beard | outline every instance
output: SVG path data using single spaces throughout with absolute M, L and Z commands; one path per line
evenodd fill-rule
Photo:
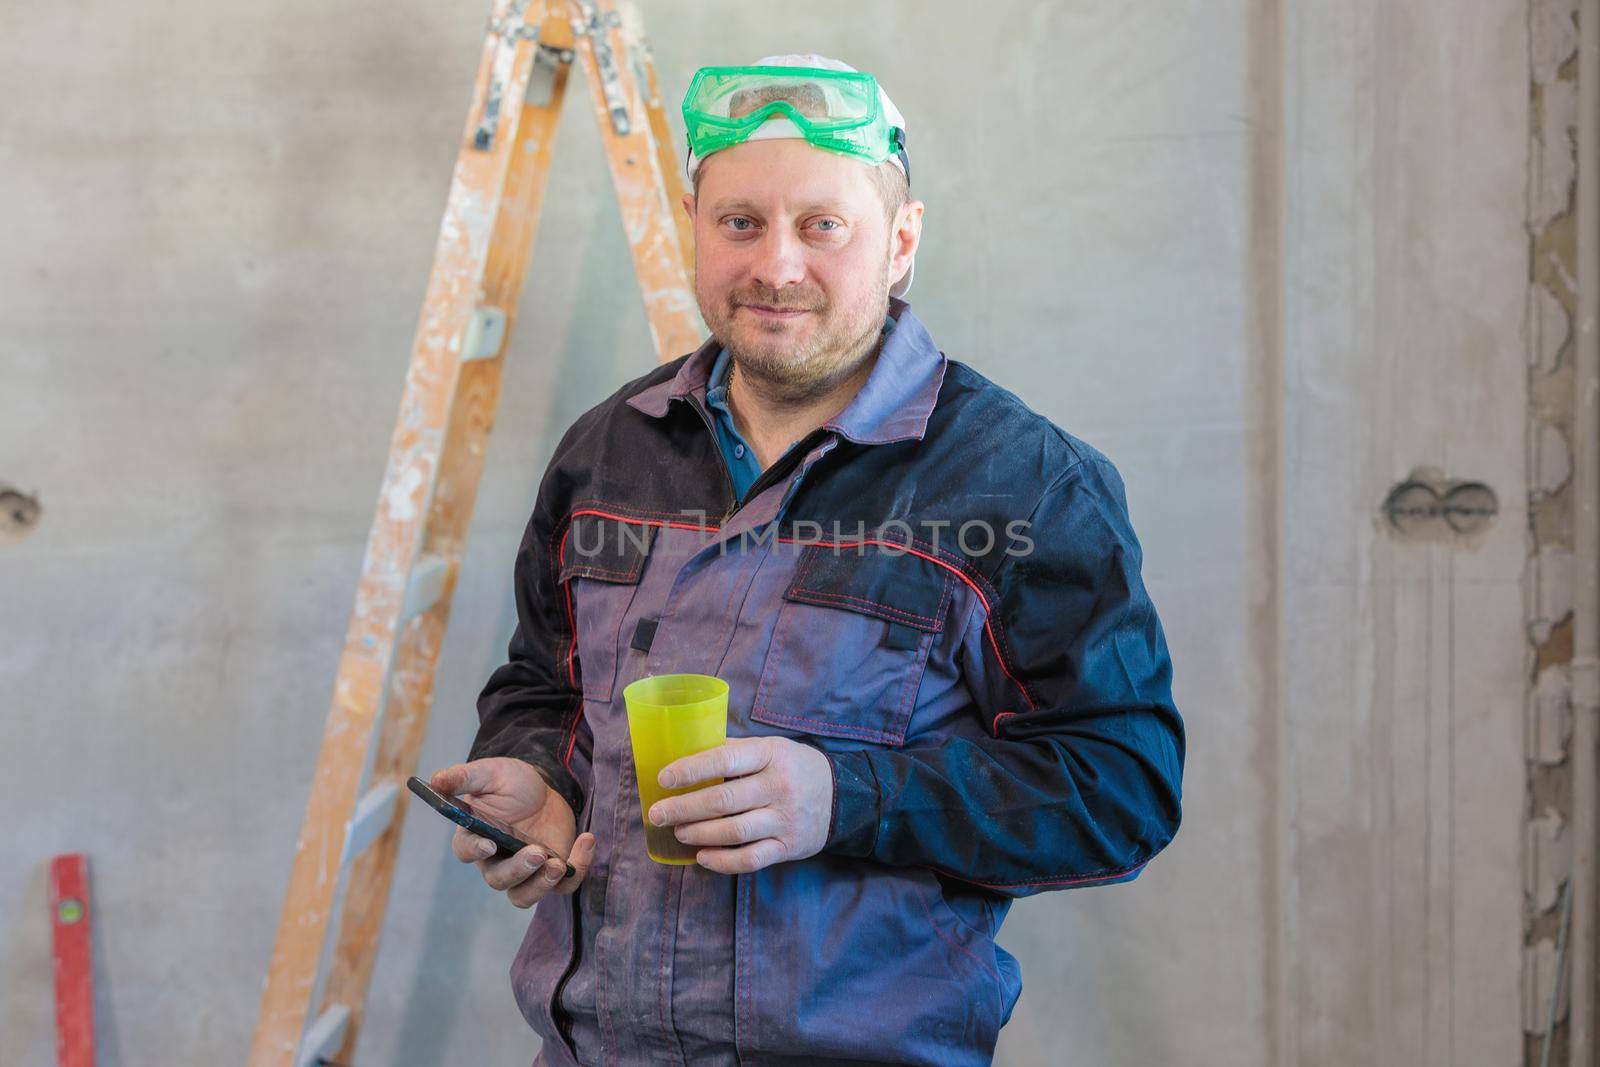
M 825 393 L 855 372 L 875 348 L 887 313 L 889 284 L 884 273 L 868 291 L 848 296 L 848 304 L 830 303 L 818 289 L 796 287 L 774 290 L 756 284 L 711 299 L 697 291 L 697 301 L 714 338 L 727 348 L 741 375 L 758 381 L 765 392 L 787 401 L 802 401 Z M 792 320 L 762 319 L 741 307 L 752 303 L 774 308 L 806 310 L 807 314 Z

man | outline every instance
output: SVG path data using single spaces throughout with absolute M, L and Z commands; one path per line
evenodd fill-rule
M 540 845 L 496 861 L 487 842 L 458 830 L 453 849 L 518 907 L 538 906 L 511 973 L 519 1007 L 544 1040 L 539 1063 L 986 1063 L 1022 989 L 1017 962 L 993 941 L 1011 899 L 1043 890 L 1130 881 L 1177 830 L 1184 742 L 1162 630 L 1143 586 L 1120 478 L 1108 460 L 966 366 L 946 359 L 905 303 L 924 207 L 910 198 L 904 120 L 871 76 L 813 55 L 700 71 L 686 97 L 698 302 L 713 339 L 634 381 L 577 420 L 556 449 L 515 562 L 516 627 L 507 660 L 484 687 L 470 760 L 434 774 L 435 789 L 466 794 Z M 650 816 L 699 849 L 694 866 L 659 865 L 647 856 L 621 689 L 640 676 L 711 673 L 730 683 L 727 744 L 667 766 L 662 786 L 727 779 L 656 803 Z

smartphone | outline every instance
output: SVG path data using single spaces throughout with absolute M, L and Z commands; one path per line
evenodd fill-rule
M 417 776 L 410 776 L 407 783 L 410 790 L 443 816 L 472 833 L 484 837 L 496 845 L 496 852 L 493 858 L 500 859 L 510 857 L 528 845 L 537 843 L 522 840 L 508 824 L 481 811 L 462 798 L 442 795 Z M 567 862 L 565 877 L 572 877 L 576 873 L 571 864 Z M 556 852 L 540 844 L 537 846 L 553 857 Z

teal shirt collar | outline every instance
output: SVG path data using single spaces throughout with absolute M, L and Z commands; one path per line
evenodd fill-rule
M 708 376 L 705 398 L 712 415 L 717 440 L 735 489 L 736 499 L 743 500 L 746 493 L 763 471 L 753 450 L 736 429 L 728 400 L 728 377 L 731 370 L 731 357 L 725 346 L 719 352 Z M 891 316 L 886 316 L 882 332 L 886 336 L 894 330 L 897 321 Z

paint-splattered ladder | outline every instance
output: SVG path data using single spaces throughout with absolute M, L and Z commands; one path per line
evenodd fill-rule
M 632 11 L 622 18 L 611 0 L 495 0 L 418 330 L 268 975 L 249 1061 L 254 1067 L 282 1067 L 351 1062 L 377 948 L 405 806 L 400 784 L 415 766 L 429 710 L 434 672 L 499 393 L 504 355 L 538 222 L 554 133 L 573 59 L 585 69 L 658 355 L 663 361 L 697 348 L 701 334 L 690 278 L 691 231 L 676 208 L 683 186 L 649 53 Z

